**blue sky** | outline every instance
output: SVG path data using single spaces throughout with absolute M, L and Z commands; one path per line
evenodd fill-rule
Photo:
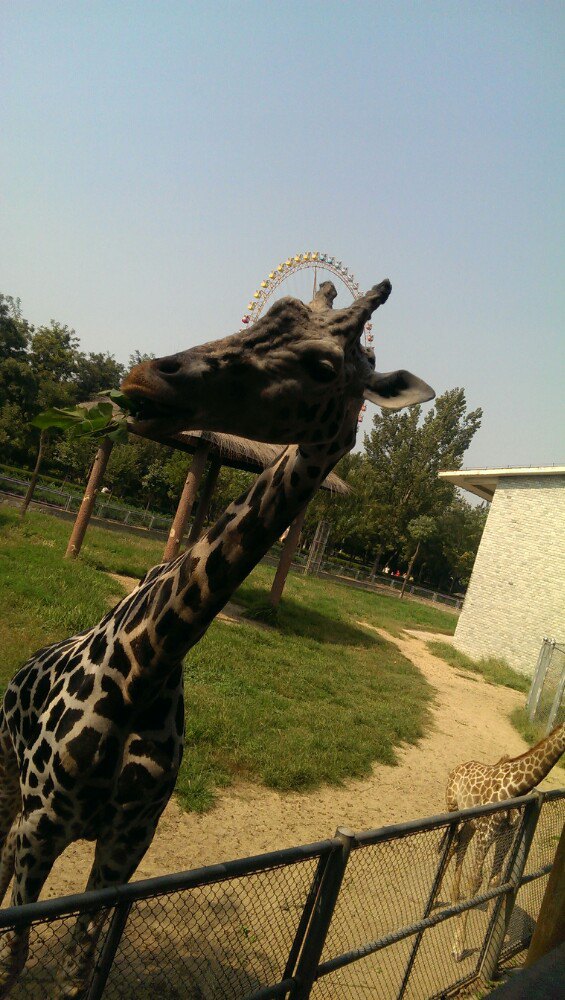
M 378 368 L 409 367 L 441 391 L 464 385 L 470 407 L 483 406 L 483 425 L 465 458 L 468 467 L 563 463 L 563 302 L 559 288 L 562 212 L 563 4 L 555 2 L 287 2 L 282 3 L 70 2 L 12 2 L 2 5 L 1 134 L 0 291 L 21 297 L 24 315 L 37 324 L 53 318 L 75 327 L 84 350 L 108 350 L 124 361 L 134 349 L 164 354 L 235 331 L 251 294 L 268 271 L 291 253 L 320 248 L 345 261 L 365 288 L 388 275 L 394 292 L 374 322 Z

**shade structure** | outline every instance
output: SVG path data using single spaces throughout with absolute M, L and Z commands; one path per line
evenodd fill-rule
M 253 473 L 260 473 L 276 459 L 286 446 L 269 444 L 223 433 L 196 431 L 160 434 L 157 429 L 140 433 L 135 426 L 129 426 L 132 432 L 166 446 L 194 455 L 165 547 L 163 560 L 172 559 L 178 554 L 206 466 L 209 461 L 209 469 L 200 504 L 196 511 L 189 542 L 195 541 L 203 525 L 218 473 L 222 465 Z M 108 438 L 103 438 L 74 528 L 67 549 L 67 557 L 75 558 L 79 553 L 94 505 L 94 500 L 102 485 L 104 473 L 112 445 Z M 298 517 L 286 541 L 271 593 L 271 602 L 274 606 L 279 602 L 294 553 L 298 545 L 305 510 Z M 351 488 L 332 471 L 321 486 L 337 496 L 349 494 Z
M 222 465 L 241 470 L 260 473 L 283 451 L 285 446 L 269 444 L 222 433 L 197 431 L 186 431 L 172 435 L 162 436 L 151 433 L 151 439 L 168 446 L 193 454 L 203 442 L 209 444 L 209 454 L 219 457 Z M 332 471 L 322 485 L 322 488 L 338 495 L 347 495 L 351 490 L 342 479 Z M 148 434 L 142 435 L 147 438 Z

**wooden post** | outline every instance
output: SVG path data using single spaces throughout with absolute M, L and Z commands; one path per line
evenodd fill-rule
M 273 607 L 277 607 L 281 598 L 288 573 L 299 541 L 300 535 L 306 515 L 307 504 L 294 520 L 290 526 L 287 536 L 284 542 L 277 569 L 273 582 L 269 598 L 269 602 Z
M 108 437 L 104 437 L 99 447 L 95 457 L 86 488 L 67 547 L 65 558 L 76 558 L 80 551 L 82 544 L 94 507 L 97 494 L 101 486 L 104 475 L 113 446 L 113 442 Z
M 565 827 L 563 827 L 538 917 L 526 959 L 525 965 L 530 966 L 552 950 L 556 948 L 565 941 Z
M 204 470 L 210 446 L 207 442 L 201 442 L 196 449 L 193 460 L 189 469 L 163 554 L 163 561 L 169 561 L 175 558 L 179 551 L 182 540 Z
M 188 544 L 195 542 L 200 537 L 205 519 L 209 509 L 212 496 L 222 464 L 221 460 L 217 455 L 211 458 L 210 466 L 203 487 L 202 493 L 188 537 Z

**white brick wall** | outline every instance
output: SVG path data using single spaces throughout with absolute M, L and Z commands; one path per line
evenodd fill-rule
M 476 559 L 470 583 L 454 638 L 455 646 L 472 657 L 494 656 L 504 658 L 514 669 L 532 676 L 541 642 L 545 635 L 565 642 L 565 476 L 516 476 L 499 480 Z

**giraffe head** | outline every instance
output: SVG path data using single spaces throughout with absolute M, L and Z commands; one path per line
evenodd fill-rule
M 347 308 L 333 311 L 332 303 L 337 291 L 331 282 L 324 282 L 309 305 L 289 297 L 281 299 L 248 330 L 163 358 L 147 361 L 133 369 L 122 384 L 123 392 L 139 406 L 137 428 L 149 430 L 148 421 L 172 431 L 195 429 L 222 432 L 277 444 L 323 442 L 340 438 L 354 440 L 358 414 L 364 397 L 384 407 L 398 408 L 433 398 L 434 392 L 425 382 L 403 370 L 383 374 L 375 371 L 374 353 L 361 345 L 364 326 L 376 309 L 387 300 L 391 290 L 390 281 L 384 280 Z

